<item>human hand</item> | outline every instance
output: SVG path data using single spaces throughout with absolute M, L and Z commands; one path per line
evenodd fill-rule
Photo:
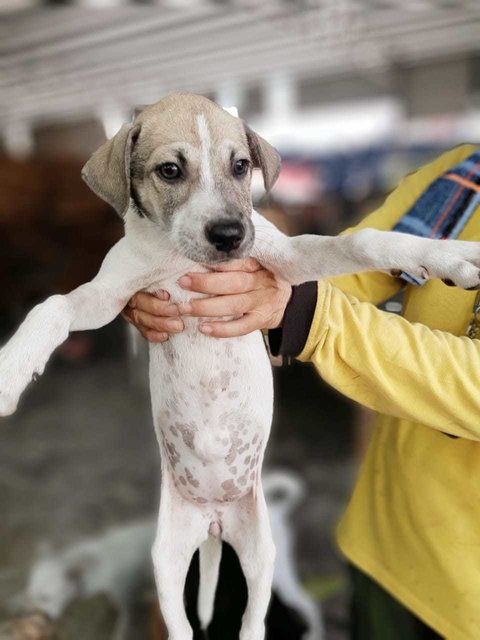
M 167 291 L 162 290 L 154 293 L 139 292 L 133 296 L 121 314 L 124 319 L 137 328 L 144 338 L 153 343 L 161 343 L 168 340 L 170 334 L 180 333 L 184 328 L 184 324 L 180 317 L 180 313 L 176 304 L 170 303 L 170 297 Z
M 291 296 L 291 284 L 278 278 L 261 266 L 256 260 L 250 258 L 215 265 L 214 271 L 204 273 L 192 272 L 179 279 L 179 285 L 186 290 L 208 294 L 212 297 L 191 300 L 189 303 L 174 305 L 168 302 L 170 296 L 165 292 L 160 292 L 156 295 L 143 293 L 136 294 L 124 311 L 123 316 L 138 328 L 142 334 L 151 342 L 162 342 L 168 339 L 168 334 L 183 330 L 183 323 L 180 317 L 185 315 L 204 318 L 198 327 L 202 333 L 216 337 L 232 337 L 244 335 L 258 329 L 278 327 L 281 323 L 285 309 Z M 205 319 L 234 316 L 234 320 L 207 320 Z

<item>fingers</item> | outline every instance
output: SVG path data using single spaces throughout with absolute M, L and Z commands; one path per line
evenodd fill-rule
M 143 329 L 139 327 L 138 329 L 143 337 L 149 342 L 154 343 L 162 343 L 168 341 L 169 337 L 169 333 L 164 333 L 151 330 Z
M 123 311 L 130 318 L 132 323 L 140 329 L 152 330 L 157 332 L 166 333 L 178 333 L 184 330 L 184 326 L 183 321 L 178 317 L 175 318 L 163 316 L 156 316 L 138 309 L 127 309 Z
M 214 295 L 237 294 L 244 293 L 263 288 L 267 286 L 272 277 L 270 273 L 263 269 L 252 272 L 234 271 L 201 273 L 193 272 L 180 278 L 178 282 L 181 287 L 188 290 Z
M 129 323 L 133 325 L 134 325 L 133 319 L 131 313 L 131 309 L 128 307 L 126 307 L 122 310 L 120 315 Z
M 182 315 L 190 315 L 198 317 L 212 317 L 235 316 L 247 313 L 262 303 L 263 295 L 263 291 L 254 291 L 243 294 L 239 294 L 219 296 L 210 298 L 196 299 L 192 300 L 188 303 L 178 305 Z
M 122 317 L 128 322 L 134 326 L 135 326 L 142 336 L 150 342 L 159 343 L 167 341 L 169 337 L 168 333 L 157 331 L 146 327 L 140 324 L 135 323 L 132 317 L 133 310 L 132 310 L 127 307 L 121 313 Z
M 144 292 L 139 292 L 132 297 L 128 304 L 128 307 L 153 315 L 160 316 L 178 316 L 179 313 L 177 305 L 170 303 L 168 294 L 167 292 L 162 292 L 162 296 L 165 299 L 161 299 L 156 295 Z M 167 294 L 168 298 L 166 298 L 163 294 Z
M 246 335 L 254 331 L 262 328 L 263 323 L 257 314 L 252 313 L 248 313 L 238 320 L 222 321 L 200 324 L 199 328 L 202 333 L 217 338 L 221 338 L 236 337 Z
M 158 343 L 167 341 L 170 333 L 177 333 L 183 330 L 184 326 L 179 317 L 179 313 L 177 305 L 169 303 L 169 293 L 162 290 L 155 294 L 140 292 L 134 295 L 121 314 L 126 321 L 135 326 L 144 338 L 151 342 Z

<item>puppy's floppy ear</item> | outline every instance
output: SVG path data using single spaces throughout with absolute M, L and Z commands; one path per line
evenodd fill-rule
M 281 160 L 280 155 L 277 150 L 264 139 L 246 125 L 245 130 L 248 144 L 251 155 L 253 166 L 261 169 L 265 188 L 268 193 L 277 180 L 281 167 Z
M 132 149 L 140 131 L 140 125 L 125 124 L 114 137 L 103 144 L 91 157 L 84 166 L 82 170 L 82 177 L 91 189 L 100 197 L 111 205 L 123 219 L 129 206 L 130 194 L 130 161 Z

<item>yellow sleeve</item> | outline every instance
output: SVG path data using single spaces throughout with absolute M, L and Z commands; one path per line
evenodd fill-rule
M 472 440 L 480 440 L 480 341 L 428 328 L 421 324 L 411 323 L 399 316 L 381 311 L 372 305 L 353 298 L 327 282 L 319 282 L 317 307 L 307 343 L 299 359 L 312 361 L 323 379 L 346 396 L 381 413 L 427 425 L 437 430 Z
M 449 169 L 473 153 L 478 147 L 474 145 L 465 144 L 443 154 L 435 160 L 404 178 L 397 187 L 389 196 L 381 207 L 365 218 L 356 226 L 348 229 L 343 233 L 350 233 L 366 227 L 389 231 L 412 206 L 430 183 Z M 335 277 L 330 280 L 335 286 L 361 300 L 377 304 L 389 299 L 397 293 L 402 285 L 402 281 L 385 273 L 376 272 Z

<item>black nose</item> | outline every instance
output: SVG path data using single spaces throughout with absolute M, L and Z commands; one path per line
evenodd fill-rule
M 245 227 L 240 221 L 220 220 L 206 226 L 206 236 L 209 242 L 214 245 L 216 249 L 227 253 L 238 248 L 245 236 Z

